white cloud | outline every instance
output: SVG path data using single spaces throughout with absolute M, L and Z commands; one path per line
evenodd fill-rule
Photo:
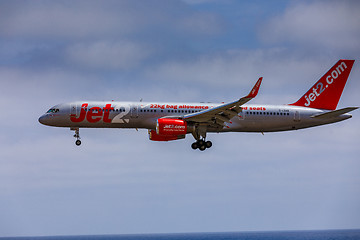
M 312 48 L 325 47 L 329 49 L 334 49 L 337 53 L 339 50 L 354 51 L 359 52 L 360 45 L 359 41 L 360 35 L 360 17 L 359 13 L 360 9 L 360 5 L 358 1 L 316 1 L 312 2 L 296 2 L 290 5 L 282 15 L 276 16 L 269 20 L 270 21 L 262 26 L 258 34 L 264 42 L 275 43 L 284 43 L 288 42 L 298 44 Z
M 66 58 L 71 62 L 76 64 L 80 66 L 84 66 L 89 68 L 102 69 L 129 69 L 135 67 L 148 57 L 151 51 L 150 49 L 133 42 L 129 41 L 118 41 L 114 42 L 108 41 L 97 41 L 99 42 L 85 43 L 80 43 L 70 46 L 66 50 Z
M 272 48 L 268 49 L 242 50 L 230 50 L 226 52 L 199 55 L 196 59 L 188 60 L 178 60 L 161 63 L 156 66 L 149 69 L 144 73 L 146 79 L 151 79 L 154 83 L 158 82 L 164 85 L 175 85 L 180 88 L 183 86 L 192 86 L 192 89 L 198 91 L 198 100 L 211 101 L 218 99 L 229 101 L 237 97 L 240 97 L 248 92 L 259 77 L 264 77 L 263 84 L 258 97 L 252 101 L 259 102 L 270 102 L 274 104 L 289 103 L 296 100 L 300 97 L 334 64 L 339 60 L 336 58 L 330 59 L 322 56 L 303 58 L 285 48 Z M 353 73 L 348 81 L 354 81 L 359 73 Z M 354 82 L 354 86 L 360 83 Z
M 220 34 L 223 30 L 224 24 L 217 15 L 210 13 L 201 12 L 197 12 L 185 17 L 179 21 L 179 29 L 183 31 L 181 32 L 186 32 L 198 35 L 211 35 Z
M 160 28 L 163 32 L 167 32 L 171 35 L 181 36 L 183 34 L 210 34 L 219 33 L 220 28 L 219 22 L 221 22 L 217 15 L 207 12 L 199 12 L 193 10 L 180 1 L 138 1 L 136 2 L 127 0 L 123 1 L 107 1 L 105 5 L 103 1 L 91 0 L 93 1 L 78 1 L 70 3 L 66 1 L 57 1 L 56 3 L 45 1 L 32 1 L 31 3 L 26 1 L 2 3 L 1 9 L 3 9 L 0 19 L 0 32 L 3 37 L 23 37 L 32 38 L 41 37 L 45 39 L 73 39 L 93 37 L 97 38 L 126 36 L 149 32 L 156 31 Z
M 127 11 L 127 2 L 115 4 L 112 1 L 107 4 L 103 4 L 99 1 L 78 1 L 70 3 L 65 1 L 60 1 L 55 3 L 51 3 L 46 1 L 38 1 L 30 2 L 23 1 L 11 3 L 3 4 L 3 9 L 6 9 L 0 18 L 0 31 L 3 36 L 24 36 L 61 37 L 85 37 L 97 35 L 121 34 L 128 33 L 133 31 L 133 26 L 137 24 L 136 16 L 132 16 L 131 12 Z
M 218 0 L 183 0 L 185 3 L 190 4 L 195 4 L 193 5 L 197 4 L 201 4 L 208 3 L 216 2 Z
M 48 110 L 52 106 L 64 102 L 73 101 L 86 98 L 95 98 L 102 99 L 102 88 L 99 79 L 90 74 L 88 75 L 84 73 L 80 74 L 69 70 L 57 69 L 46 69 L 38 70 L 19 68 L 6 68 L 0 68 L 0 108 L 6 109 L 7 113 L 0 120 L 1 125 L 6 129 L 19 129 L 28 129 L 35 124 L 38 124 L 37 120 L 39 116 Z M 94 91 L 96 85 L 97 91 Z

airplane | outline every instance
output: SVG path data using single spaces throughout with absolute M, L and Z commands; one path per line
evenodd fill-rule
M 336 110 L 339 101 L 355 60 L 347 60 L 341 59 L 327 72 L 296 102 L 283 105 L 269 105 L 263 104 L 251 105 L 245 104 L 257 95 L 263 78 L 259 78 L 249 94 L 235 101 L 227 103 L 179 103 L 141 102 L 93 101 L 81 101 L 65 103 L 54 106 L 39 118 L 39 122 L 44 125 L 69 128 L 75 132 L 76 145 L 81 146 L 79 128 L 125 128 L 148 129 L 149 139 L 153 141 L 171 141 L 185 138 L 186 134 L 192 134 L 195 140 L 190 146 L 194 149 L 198 149 L 202 151 L 212 146 L 212 141 L 206 141 L 207 133 L 240 132 L 260 132 L 258 133 L 285 131 L 301 129 L 339 122 L 351 118 L 350 112 L 359 107 L 348 107 Z

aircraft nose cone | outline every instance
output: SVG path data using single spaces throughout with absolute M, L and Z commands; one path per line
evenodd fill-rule
M 48 116 L 44 115 L 43 115 L 37 120 L 42 124 L 47 125 L 48 123 Z

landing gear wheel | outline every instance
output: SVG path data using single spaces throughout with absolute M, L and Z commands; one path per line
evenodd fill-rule
M 191 144 L 191 148 L 195 150 L 198 149 L 201 151 L 203 151 L 207 149 L 208 148 L 212 147 L 212 143 L 211 141 L 197 140 L 197 141 Z
M 198 146 L 197 142 L 193 142 L 195 143 L 192 143 L 191 147 L 193 147 L 191 148 L 195 150 L 199 147 Z
M 70 130 L 74 130 L 75 132 L 74 136 L 76 139 L 75 144 L 78 146 L 82 145 L 81 144 L 79 130 L 79 128 L 70 128 Z
M 205 145 L 205 141 L 201 140 L 198 140 L 197 143 L 199 147 L 199 148 L 204 145 Z

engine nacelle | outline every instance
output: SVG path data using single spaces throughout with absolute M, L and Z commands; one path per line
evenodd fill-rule
M 177 119 L 163 118 L 161 118 L 157 120 L 156 133 L 159 135 L 169 135 L 173 136 L 180 135 L 185 135 L 187 132 L 187 122 L 183 120 Z
M 181 139 L 185 138 L 185 135 L 161 135 L 157 134 L 155 130 L 150 130 L 148 131 L 149 135 L 149 139 L 153 141 L 169 141 Z

